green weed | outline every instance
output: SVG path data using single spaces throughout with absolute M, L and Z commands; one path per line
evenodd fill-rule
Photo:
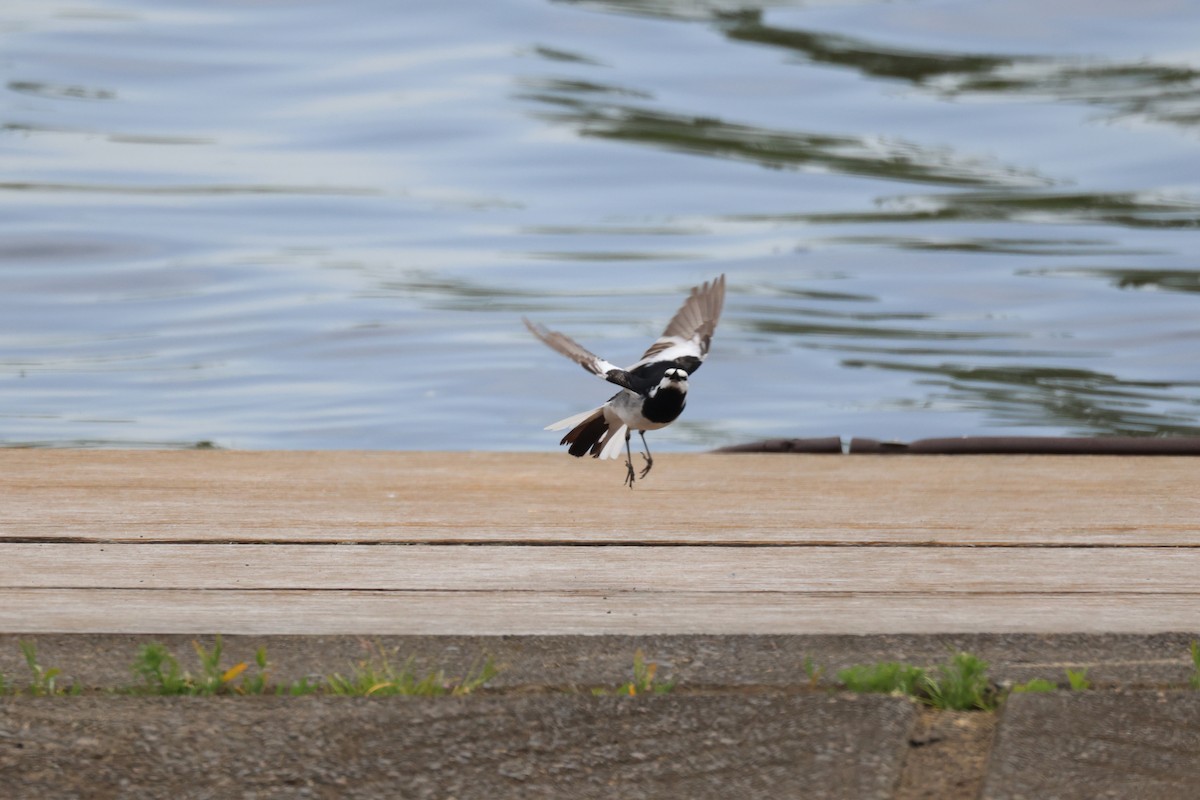
M 1189 677 L 1189 684 L 1192 689 L 1200 689 L 1200 643 L 1194 640 L 1190 643 L 1190 651 L 1193 667 L 1192 673 Z
M 493 678 L 499 671 L 490 657 L 485 658 L 481 666 L 474 666 L 461 678 L 447 677 L 444 671 L 439 669 L 420 676 L 413 670 L 414 659 L 410 656 L 399 669 L 391 664 L 385 652 L 379 647 L 376 656 L 358 663 L 348 677 L 336 672 L 325 679 L 326 691 L 335 695 L 374 696 L 402 695 L 430 697 L 446 695 L 459 696 L 469 694 L 480 688 Z
M 283 696 L 301 696 L 313 694 L 320 692 L 323 687 L 323 682 L 319 679 L 314 681 L 310 681 L 309 677 L 305 677 L 286 685 L 278 685 L 275 689 L 275 694 Z
M 872 665 L 854 665 L 838 672 L 838 680 L 848 690 L 856 692 L 890 693 L 907 695 L 935 708 L 958 710 L 989 710 L 996 707 L 998 698 L 987 676 L 988 663 L 971 654 L 961 652 L 953 655 L 949 661 L 930 670 L 911 665 L 894 662 L 883 662 Z
M 134 673 L 142 678 L 144 691 L 149 694 L 164 695 L 177 695 L 190 694 L 190 676 L 186 676 L 181 672 L 178 662 L 164 645 L 157 643 L 151 643 L 142 646 L 139 650 L 133 666 Z
M 803 668 L 808 678 L 809 688 L 814 689 L 818 686 L 823 673 L 823 669 L 817 665 L 810 656 L 806 656 L 803 663 Z
M 196 676 L 181 668 L 178 661 L 163 644 L 155 643 L 148 644 L 139 649 L 132 669 L 142 680 L 142 685 L 132 691 L 160 695 L 266 694 L 270 691 L 268 666 L 265 648 L 261 647 L 256 651 L 255 661 L 257 672 L 248 673 L 249 665 L 243 661 L 225 669 L 221 664 L 223 649 L 222 637 L 217 635 L 211 649 L 207 649 L 198 640 L 192 643 L 200 664 L 200 673 Z
M 1087 668 L 1077 670 L 1066 669 L 1066 674 L 1071 691 L 1081 691 L 1091 689 L 1091 683 L 1087 677 Z
M 926 679 L 926 671 L 916 666 L 902 664 L 895 662 L 882 662 L 872 665 L 855 665 L 839 671 L 836 676 L 848 691 L 871 693 L 897 693 L 915 696 Z
M 68 687 L 63 688 L 58 685 L 58 678 L 62 671 L 57 668 L 43 668 L 38 661 L 35 643 L 28 641 L 20 641 L 19 646 L 26 661 L 30 672 L 30 683 L 26 690 L 30 694 L 34 696 L 49 696 L 71 694 L 79 694 L 83 689 L 77 682 Z
M 1014 685 L 1011 690 L 1014 693 L 1043 693 L 1057 691 L 1058 685 L 1046 679 L 1036 678 L 1021 684 Z
M 992 689 L 987 674 L 988 663 L 969 653 L 957 652 L 944 664 L 936 667 L 936 675 L 926 674 L 923 687 L 926 702 L 935 708 L 958 710 L 990 710 L 996 707 L 997 701 L 996 694 Z
M 639 648 L 635 652 L 633 660 L 633 680 L 618 686 L 615 690 L 597 689 L 593 690 L 594 695 L 607 695 L 611 694 L 633 696 L 644 694 L 667 694 L 675 688 L 675 681 L 656 683 L 655 679 L 658 666 L 656 662 L 647 662 L 643 651 Z

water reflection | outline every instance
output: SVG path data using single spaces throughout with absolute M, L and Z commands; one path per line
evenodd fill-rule
M 859 244 L 891 249 L 944 252 L 1055 256 L 1155 254 L 1160 251 L 1135 249 L 1124 247 L 1109 239 L 1084 239 L 981 237 L 958 237 L 946 236 L 936 237 L 865 235 L 839 237 L 827 237 L 823 242 Z
M 906 50 L 843 35 L 791 29 L 763 24 L 761 9 L 714 14 L 714 22 L 725 35 L 734 40 L 781 48 L 803 54 L 808 60 L 850 68 L 869 76 L 907 81 L 920 84 L 945 75 L 976 75 L 990 73 L 998 68 L 1012 64 L 1014 59 L 1008 57 L 959 53 L 943 53 Z
M 91 100 L 113 100 L 117 97 L 116 92 L 107 89 L 75 85 L 61 85 L 32 81 L 10 81 L 7 85 L 8 89 L 13 92 L 52 99 Z
M 762 7 L 748 8 L 732 3 L 696 4 L 683 0 L 577 0 L 581 3 L 614 11 L 681 20 L 707 20 L 732 40 L 782 49 L 802 56 L 806 61 L 847 68 L 873 78 L 901 81 L 950 97 L 984 95 L 1037 98 L 1106 107 L 1114 117 L 1136 117 L 1187 128 L 1200 123 L 1200 71 L 1185 65 L 1148 62 L 1111 63 L 1102 60 L 1019 54 L 967 53 L 915 49 L 841 34 L 783 27 L 764 23 Z
M 1073 434 L 1087 435 L 1098 432 L 1114 435 L 1200 435 L 1200 426 L 1196 422 L 1196 400 L 1187 398 L 1187 391 L 1200 388 L 1200 383 L 1164 382 L 1124 380 L 1113 374 L 1058 366 L 974 366 L 958 363 L 927 365 L 879 360 L 846 360 L 844 366 L 900 371 L 918 376 L 921 384 L 929 387 L 935 402 L 956 407 L 987 410 L 997 425 L 1040 426 L 1051 420 Z
M 780 130 L 725 121 L 715 117 L 681 114 L 593 100 L 591 96 L 629 93 L 619 87 L 576 89 L 568 81 L 554 81 L 520 94 L 521 99 L 534 100 L 552 107 L 536 114 L 548 122 L 571 125 L 580 135 L 718 158 L 750 162 L 767 168 L 816 170 L 881 179 L 955 186 L 1033 186 L 1050 184 L 1050 180 L 1031 170 L 990 163 L 985 159 L 956 154 L 948 148 L 927 146 L 897 139 Z
M 1200 72 L 1185 66 L 1148 63 L 1110 63 L 1039 56 L 977 54 L 912 50 L 846 36 L 764 25 L 760 9 L 715 15 L 715 23 L 731 39 L 787 49 L 801 54 L 813 62 L 840 65 L 874 77 L 906 81 L 950 97 L 987 94 L 1049 98 L 1058 101 L 1109 107 L 1113 116 L 1135 116 L 1186 127 L 1200 122 Z
M 1173 292 L 1200 293 L 1200 269 L 1149 269 L 1134 267 L 1097 267 L 1093 268 L 1081 267 L 1060 268 L 1029 271 L 1028 274 L 1063 277 L 1088 277 L 1104 279 L 1119 289 L 1153 289 Z
M 575 411 L 602 389 L 526 335 L 523 314 L 554 325 L 616 361 L 634 360 L 690 286 L 725 271 L 731 293 L 711 363 L 698 378 L 696 400 L 664 446 L 709 446 L 764 436 L 843 434 L 905 439 L 976 432 L 991 425 L 1025 433 L 1193 433 L 1200 417 L 1195 351 L 1200 271 L 1189 234 L 1200 228 L 1200 177 L 1194 139 L 1200 108 L 1194 46 L 1169 30 L 1179 7 L 1098 8 L 1073 0 L 1025 22 L 1044 0 L 1007 0 L 986 4 L 634 0 L 411 6 L 368 0 L 369 14 L 300 0 L 224 4 L 214 13 L 188 2 L 167 13 L 150 0 L 92 0 L 88 11 L 52 4 L 18 4 L 5 28 L 9 71 L 0 82 L 0 145 L 10 161 L 0 191 L 0 442 L 249 447 L 546 448 L 541 425 Z M 984 24 L 1006 14 L 1013 22 L 1001 36 Z M 1079 36 L 1060 42 L 1064 13 Z
M 749 214 L 728 215 L 731 220 L 822 223 L 827 224 L 997 221 L 1048 224 L 1096 223 L 1129 228 L 1180 229 L 1200 228 L 1200 198 L 1184 194 L 1170 194 L 1159 192 L 1111 192 L 1097 193 L 1042 191 L 1007 191 L 1003 192 L 961 192 L 933 195 L 907 195 L 881 199 L 874 210 L 857 212 Z

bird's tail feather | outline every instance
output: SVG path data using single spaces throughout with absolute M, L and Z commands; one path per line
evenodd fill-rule
M 546 430 L 558 430 L 573 426 L 559 443 L 565 445 L 570 444 L 569 453 L 578 458 L 590 453 L 595 458 L 615 458 L 619 456 L 619 445 L 624 437 L 625 425 L 611 426 L 604 412 L 604 406 L 565 419 L 547 426 Z
M 577 426 L 582 422 L 590 418 L 599 412 L 602 412 L 602 407 L 580 413 L 553 423 L 543 429 L 550 431 L 555 431 Z
M 615 459 L 620 457 L 621 445 L 625 438 L 626 427 L 623 423 L 610 429 L 605 439 L 597 444 L 593 449 L 598 451 L 594 455 L 599 458 L 604 459 Z

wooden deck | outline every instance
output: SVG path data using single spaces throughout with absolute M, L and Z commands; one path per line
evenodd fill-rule
M 568 458 L 563 454 L 0 450 L 0 632 L 406 634 L 1110 632 L 1145 633 L 1195 629 L 1200 617 L 1200 461 L 1184 457 L 661 455 L 650 477 L 631 492 L 621 485 L 624 465 Z

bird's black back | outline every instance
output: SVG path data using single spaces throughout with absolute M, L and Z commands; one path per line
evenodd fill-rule
M 689 376 L 697 370 L 702 362 L 699 358 L 689 357 L 678 358 L 678 359 L 653 362 L 639 366 L 627 373 L 629 377 L 629 387 L 640 394 L 645 395 L 661 382 L 667 370 L 676 368 L 685 370 Z

